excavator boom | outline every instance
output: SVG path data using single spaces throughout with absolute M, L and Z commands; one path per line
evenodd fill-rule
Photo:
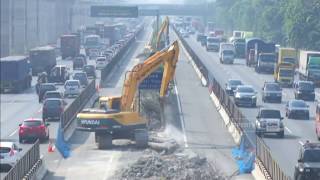
M 160 92 L 160 97 L 164 96 L 167 90 L 169 83 L 173 78 L 177 61 L 178 61 L 179 49 L 178 43 L 176 40 L 172 45 L 165 49 L 161 51 L 157 52 L 142 63 L 136 65 L 131 71 L 127 72 L 122 93 L 121 102 L 121 111 L 131 111 L 133 103 L 136 92 L 140 83 L 152 73 L 155 71 L 163 64 L 164 68 L 162 80 Z

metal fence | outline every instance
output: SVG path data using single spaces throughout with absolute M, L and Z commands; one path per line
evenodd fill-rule
M 212 91 L 219 100 L 221 105 L 227 112 L 233 123 L 238 131 L 242 133 L 242 138 L 244 138 L 247 142 L 246 146 L 249 146 L 250 149 L 256 149 L 256 157 L 258 161 L 260 161 L 263 167 L 267 172 L 265 176 L 274 180 L 290 180 L 290 177 L 285 174 L 282 170 L 279 165 L 273 157 L 268 147 L 264 142 L 263 139 L 256 136 L 255 131 L 255 127 L 253 123 L 249 121 L 241 111 L 235 104 L 233 99 L 228 95 L 221 84 L 214 78 L 214 74 L 210 73 L 210 72 L 203 63 L 202 61 L 192 49 L 186 41 L 180 35 L 176 28 L 173 26 L 174 31 L 175 31 L 182 43 L 188 53 L 189 54 L 207 82 L 208 87 L 210 94 Z
M 72 121 L 76 115 L 85 105 L 92 96 L 93 95 L 95 94 L 96 90 L 96 85 L 95 80 L 92 80 L 89 84 L 80 94 L 68 107 L 63 113 L 61 116 L 60 120 L 61 122 L 61 129 L 62 127 L 65 131 L 68 127 L 72 122 Z
M 35 166 L 37 162 L 41 161 L 40 156 L 39 140 L 37 140 L 27 152 L 21 158 L 13 168 L 11 168 L 11 169 L 4 178 L 4 180 L 20 180 L 25 177 L 26 173 L 27 175 L 31 169 Z

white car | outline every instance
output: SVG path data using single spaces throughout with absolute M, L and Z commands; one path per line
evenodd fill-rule
M 96 69 L 102 69 L 107 65 L 107 61 L 106 57 L 98 57 L 96 60 Z
M 76 96 L 80 95 L 81 89 L 81 85 L 79 80 L 68 80 L 65 82 L 64 89 L 64 96 L 67 97 L 72 96 Z
M 8 171 L 16 164 L 20 157 L 20 151 L 22 151 L 21 147 L 20 149 L 14 142 L 5 141 L 7 142 L 0 142 L 0 166 L 1 171 Z

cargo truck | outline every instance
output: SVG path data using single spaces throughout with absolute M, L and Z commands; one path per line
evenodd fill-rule
M 219 57 L 220 63 L 225 64 L 225 63 L 232 64 L 234 63 L 234 54 L 235 50 L 233 44 L 229 43 L 222 43 L 220 44 Z
M 261 39 L 257 38 L 248 38 L 250 39 L 246 39 L 245 50 L 246 61 L 246 65 L 249 66 L 255 65 L 255 61 L 254 56 L 255 46 L 262 47 L 259 45 L 264 43 Z
M 319 85 L 320 83 L 320 52 L 318 51 L 308 51 L 300 50 L 299 65 L 298 71 L 300 80 L 305 80 L 312 81 L 315 83 L 313 84 Z
M 62 35 L 60 39 L 61 45 L 61 53 L 62 59 L 69 57 L 73 58 L 79 55 L 80 53 L 80 36 L 77 34 L 71 34 L 67 35 Z
M 216 52 L 220 51 L 219 50 L 220 44 L 220 39 L 216 37 L 209 37 L 208 35 L 206 43 L 206 50 L 208 51 L 212 50 Z
M 29 53 L 30 62 L 32 67 L 32 75 L 38 75 L 38 73 L 46 72 L 48 75 L 50 71 L 56 64 L 56 53 L 54 48 L 50 46 L 41 46 L 43 47 L 38 47 L 30 50 Z
M 245 58 L 245 48 L 246 44 L 245 39 L 234 39 L 232 42 L 234 46 L 235 50 L 235 58 Z
M 297 60 L 297 51 L 293 48 L 279 48 L 278 53 L 278 58 L 277 65 L 275 66 L 274 75 L 274 79 L 276 83 L 277 81 L 280 85 L 285 86 L 292 87 L 294 80 L 294 73 Z
M 263 43 L 261 44 L 256 44 L 255 49 L 255 71 L 259 73 L 261 72 L 272 73 L 273 75 L 274 71 L 274 68 L 276 64 L 275 43 Z
M 30 65 L 26 56 L 7 56 L 9 57 L 4 57 L 0 59 L 1 65 L 1 93 L 9 91 L 10 92 L 16 93 L 21 92 L 21 91 L 31 87 L 32 75 L 31 77 L 30 70 Z
M 89 35 L 84 38 L 84 46 L 86 54 L 86 55 L 90 56 L 90 52 L 92 48 L 93 49 L 97 50 L 101 49 L 102 45 L 100 36 L 98 35 Z

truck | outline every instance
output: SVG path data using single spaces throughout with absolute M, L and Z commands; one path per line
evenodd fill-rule
M 246 39 L 245 46 L 246 65 L 249 66 L 255 65 L 255 61 L 254 56 L 255 48 L 256 44 L 259 48 L 261 43 L 262 44 L 265 42 L 258 38 L 248 38 L 250 39 Z
M 291 87 L 293 85 L 294 79 L 294 75 L 295 67 L 297 63 L 297 51 L 293 48 L 279 48 L 278 51 L 278 58 L 277 63 L 274 70 L 274 79 L 276 83 L 277 81 L 280 85 L 285 86 Z
M 1 65 L 1 93 L 9 91 L 10 92 L 17 93 L 21 92 L 21 91 L 31 87 L 32 75 L 31 77 L 30 70 L 30 65 L 28 61 L 28 57 L 26 56 L 8 56 L 0 59 Z
M 207 37 L 206 48 L 207 51 L 213 50 L 213 51 L 217 52 L 219 51 L 220 43 L 220 38 L 214 37 Z
M 255 71 L 259 73 L 261 72 L 274 73 L 274 68 L 276 64 L 275 43 L 263 43 L 259 45 L 256 45 L 255 48 Z
M 121 35 L 120 30 L 117 26 L 118 25 L 105 25 L 104 28 L 104 34 L 103 38 L 108 38 L 110 42 L 111 46 L 112 45 L 118 40 L 121 39 Z
M 245 49 L 246 43 L 245 39 L 236 38 L 238 39 L 234 39 L 232 42 L 234 46 L 235 50 L 235 58 L 245 58 Z
M 66 35 L 62 35 L 60 38 L 61 46 L 61 53 L 62 59 L 69 57 L 73 58 L 79 55 L 80 53 L 80 36 L 77 34 L 70 34 Z
M 91 49 L 99 49 L 97 50 L 101 49 L 102 45 L 100 36 L 98 35 L 87 35 L 89 36 L 85 36 L 84 41 L 84 46 L 86 54 L 86 55 L 90 56 L 90 53 Z
M 214 22 L 207 22 L 207 32 L 214 31 L 215 26 Z
M 42 47 L 37 47 L 29 51 L 29 58 L 32 68 L 32 75 L 38 75 L 38 73 L 46 72 L 48 75 L 51 70 L 56 64 L 57 63 L 56 58 L 56 53 L 54 48 L 50 46 L 40 46 Z
M 310 51 L 300 50 L 299 65 L 298 71 L 299 77 L 302 80 L 312 81 L 315 83 L 313 84 L 319 85 L 320 83 L 320 52 L 318 51 Z
M 231 43 L 222 43 L 220 44 L 219 57 L 220 63 L 225 64 L 223 63 L 233 64 L 234 60 L 235 49 L 233 44 Z

